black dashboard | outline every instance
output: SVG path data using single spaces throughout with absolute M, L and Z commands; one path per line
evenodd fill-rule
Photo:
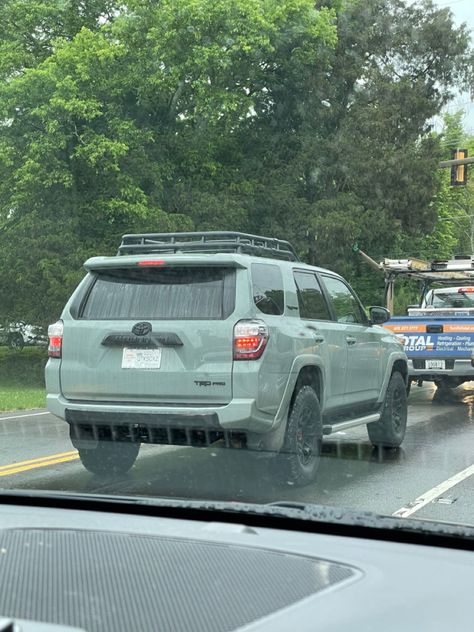
M 334 535 L 245 525 L 245 516 L 236 517 L 240 522 L 209 522 L 120 513 L 17 505 L 7 503 L 0 506 L 0 616 L 14 620 L 17 630 L 65 630 L 67 625 L 90 632 L 144 630 L 192 632 L 245 632 L 332 631 L 336 632 L 470 630 L 472 626 L 470 602 L 474 577 L 474 554 L 470 551 Z

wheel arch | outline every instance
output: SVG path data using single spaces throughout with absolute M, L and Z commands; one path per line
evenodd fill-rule
M 391 377 L 395 372 L 400 372 L 406 384 L 408 377 L 408 364 L 406 356 L 404 353 L 394 353 L 390 355 L 387 363 L 383 382 L 379 397 L 378 402 L 382 403 L 384 401 L 389 382 Z
M 301 386 L 309 385 L 314 387 L 323 410 L 324 409 L 325 383 L 325 378 L 324 365 L 318 363 L 314 355 L 307 355 L 296 358 L 291 369 L 283 397 L 274 420 L 274 424 L 272 430 L 260 438 L 265 449 L 278 451 L 282 447 L 289 413 L 296 394 Z
M 408 374 L 408 367 L 407 362 L 401 359 L 396 359 L 398 360 L 395 360 L 392 366 L 391 375 L 393 375 L 393 373 L 398 372 L 403 376 L 405 383 L 407 382 Z
M 305 365 L 300 370 L 295 383 L 291 397 L 289 408 L 291 409 L 296 396 L 301 387 L 306 386 L 311 386 L 315 391 L 320 402 L 321 402 L 323 394 L 323 389 L 324 387 L 322 373 L 320 367 L 316 365 Z

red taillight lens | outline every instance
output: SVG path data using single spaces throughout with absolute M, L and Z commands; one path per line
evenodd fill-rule
M 255 349 L 259 347 L 260 343 L 260 336 L 254 336 L 252 337 L 245 337 L 236 339 L 235 344 L 236 349 Z
M 62 347 L 63 333 L 64 327 L 62 321 L 57 321 L 57 322 L 49 326 L 48 329 L 49 344 L 48 349 L 48 356 L 54 358 L 61 358 Z
M 234 343 L 233 356 L 234 360 L 253 360 L 261 357 L 267 344 L 269 336 L 267 326 L 263 321 L 255 319 L 256 320 L 243 320 L 238 322 L 234 328 Z

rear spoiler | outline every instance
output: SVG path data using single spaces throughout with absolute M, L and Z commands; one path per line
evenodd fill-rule
M 102 269 L 110 269 L 140 267 L 140 263 L 145 262 L 149 262 L 147 267 L 155 267 L 152 262 L 156 262 L 156 267 L 174 267 L 178 266 L 189 267 L 228 267 L 244 269 L 248 267 L 244 264 L 243 259 L 240 255 L 220 254 L 204 254 L 194 255 L 190 254 L 182 255 L 173 254 L 165 255 L 148 255 L 139 255 L 104 257 L 93 257 L 87 260 L 84 264 L 84 268 L 89 271 L 94 271 Z

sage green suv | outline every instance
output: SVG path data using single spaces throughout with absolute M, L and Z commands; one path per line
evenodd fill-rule
M 404 437 L 407 419 L 407 358 L 397 337 L 379 325 L 390 317 L 385 308 L 369 307 L 369 319 L 352 288 L 336 273 L 300 262 L 289 242 L 239 233 L 203 233 L 145 234 L 124 236 L 117 256 L 90 258 L 85 264 L 87 274 L 66 305 L 59 321 L 49 327 L 49 360 L 46 367 L 47 409 L 69 423 L 71 439 L 85 467 L 93 473 L 126 472 L 136 461 L 141 443 L 207 447 L 213 443 L 271 453 L 278 472 L 294 483 L 305 484 L 313 479 L 319 462 L 323 435 L 366 424 L 370 441 L 376 446 L 399 447 Z

